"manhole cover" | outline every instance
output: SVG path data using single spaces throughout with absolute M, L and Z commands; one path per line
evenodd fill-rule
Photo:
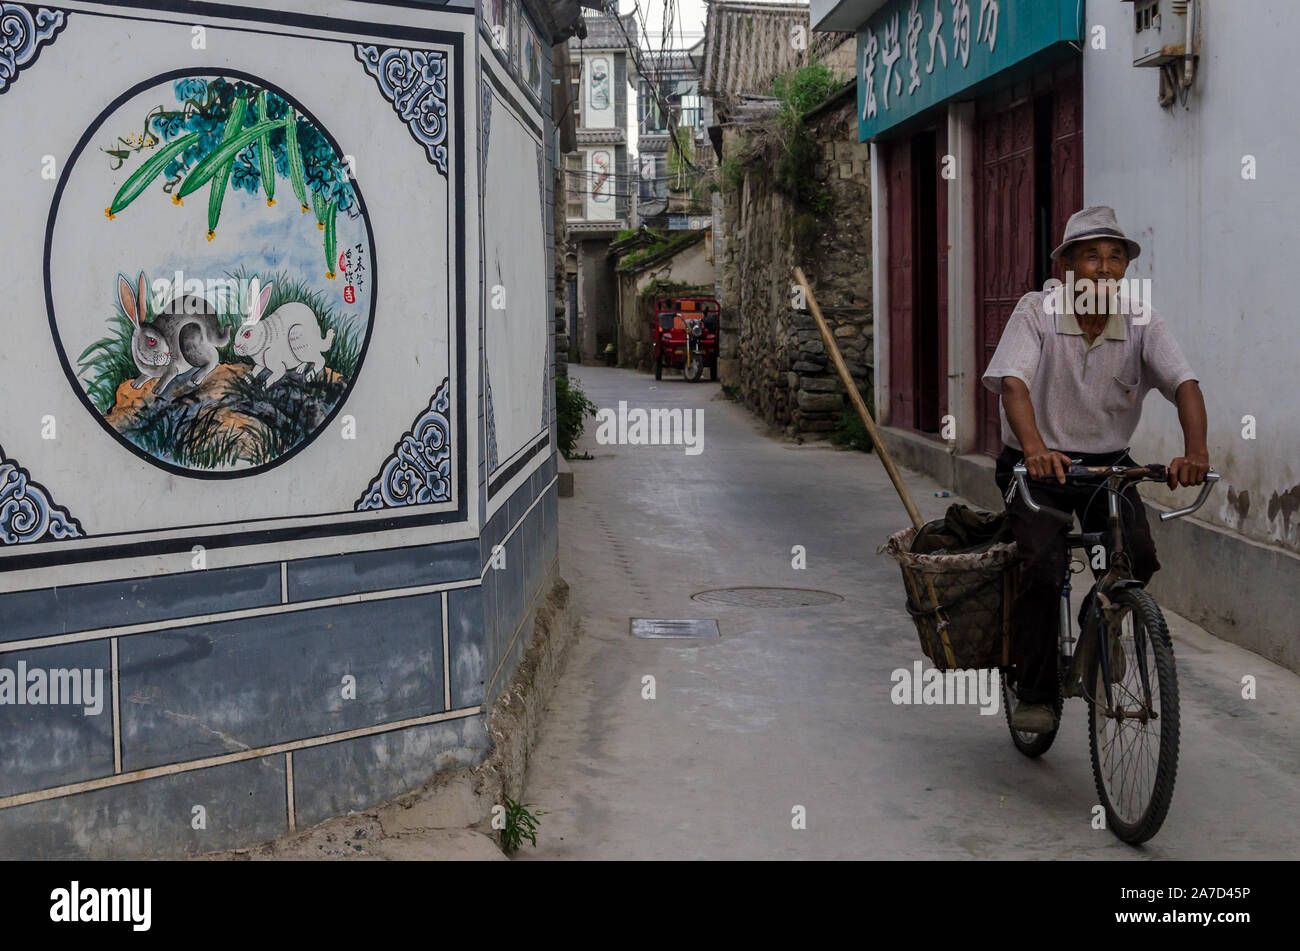
M 811 589 L 768 587 L 735 587 L 707 590 L 692 595 L 692 600 L 732 606 L 778 608 L 813 606 L 844 600 L 841 596 L 830 592 Z
M 655 619 L 631 618 L 631 632 L 633 636 L 644 638 L 716 638 L 720 637 L 717 621 L 713 619 Z

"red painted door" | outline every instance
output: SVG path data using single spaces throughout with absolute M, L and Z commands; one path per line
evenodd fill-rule
M 978 156 L 976 164 L 976 279 L 977 361 L 979 374 L 987 367 L 1015 304 L 1033 286 L 1035 262 L 1035 182 L 1033 103 L 1028 99 L 978 121 Z M 981 450 L 995 456 L 1001 449 L 998 396 L 979 386 L 977 400 L 978 443 Z
M 911 429 L 915 419 L 915 379 L 913 355 L 914 299 L 914 231 L 912 173 L 910 140 L 902 139 L 888 144 L 884 150 L 888 190 L 888 272 L 890 425 Z
M 940 176 L 947 144 L 946 128 L 925 131 L 888 145 L 887 156 L 889 260 L 888 264 L 890 339 L 889 345 L 891 425 L 936 434 L 947 411 L 947 182 Z
M 937 130 L 936 145 L 936 167 L 938 171 L 936 213 L 937 249 L 938 365 L 937 377 L 938 381 L 937 406 L 940 419 L 948 413 L 948 281 L 948 262 L 950 247 L 948 240 L 948 181 L 941 176 L 948 150 L 947 127 L 942 122 Z
M 1077 73 L 1056 87 L 1053 94 L 1053 105 L 1051 139 L 1052 198 L 1051 232 L 1049 236 L 1049 247 L 1055 247 L 1059 243 L 1069 216 L 1083 207 L 1083 102 L 1081 73 Z M 1057 262 L 1052 272 L 1060 280 L 1065 276 Z

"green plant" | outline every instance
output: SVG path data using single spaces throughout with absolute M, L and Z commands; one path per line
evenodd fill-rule
M 673 186 L 679 189 L 683 187 L 683 179 L 694 158 L 692 131 L 690 127 L 680 125 L 670 132 L 671 144 L 666 157 L 665 168 L 667 175 L 673 179 Z
M 597 411 L 596 405 L 587 397 L 580 384 L 565 377 L 556 377 L 557 440 L 559 448 L 566 458 L 571 457 L 585 428 L 585 417 L 590 416 L 594 418 Z
M 722 188 L 731 191 L 739 191 L 743 186 L 749 156 L 745 150 L 740 150 L 736 154 L 728 155 L 720 164 L 718 172 Z
M 739 401 L 741 397 L 741 391 L 739 385 L 728 385 L 724 384 L 721 388 L 723 394 L 725 398 L 731 401 Z
M 873 442 L 865 425 L 855 409 L 849 408 L 844 411 L 838 419 L 829 439 L 835 445 L 845 449 L 872 452 Z M 875 412 L 872 400 L 868 397 L 868 410 L 874 420 Z
M 78 358 L 79 371 L 86 385 L 87 394 L 100 413 L 108 413 L 116 403 L 118 388 L 123 381 L 135 378 L 139 373 L 132 355 L 131 344 L 134 324 L 125 314 L 119 302 L 115 304 L 115 313 L 111 319 L 112 333 L 94 342 L 83 351 Z M 146 296 L 145 307 L 150 321 L 155 317 L 151 301 Z
M 796 119 L 825 100 L 839 86 L 839 81 L 833 71 L 822 63 L 813 63 L 786 74 L 777 76 L 773 82 L 771 94 L 782 100 L 782 112 L 791 114 Z
M 660 235 L 652 232 L 658 239 L 652 244 L 638 248 L 623 256 L 618 263 L 618 268 L 626 268 L 653 257 L 666 251 L 693 243 L 698 232 L 687 230 L 675 232 L 669 235 Z
M 163 188 L 175 204 L 208 185 L 207 240 L 214 240 L 227 190 L 243 190 L 252 195 L 264 190 L 268 207 L 275 205 L 276 173 L 289 180 L 303 215 L 313 209 L 322 240 L 327 277 L 334 278 L 338 214 L 359 215 L 346 164 L 321 131 L 279 95 L 241 81 L 187 77 L 172 84 L 180 109 L 154 108 L 146 118 L 140 148 L 109 151 L 121 168 L 130 158 L 131 151 L 156 150 L 129 175 L 104 211 L 110 221 L 123 212 L 157 179 L 163 179 Z
M 822 64 L 814 63 L 774 79 L 770 92 L 779 99 L 776 114 L 764 124 L 762 134 L 750 150 L 765 156 L 767 160 L 747 166 L 765 177 L 770 172 L 772 185 L 792 200 L 793 212 L 788 222 L 789 237 L 797 256 L 805 256 L 814 245 L 825 218 L 834 206 L 834 193 L 818 176 L 823 148 L 804 119 L 806 113 L 827 98 L 839 86 L 839 80 L 831 70 Z M 723 168 L 724 179 L 729 171 Z
M 676 297 L 713 296 L 713 288 L 690 283 L 660 277 L 656 277 L 647 282 L 643 287 L 639 296 L 647 300 L 653 300 L 660 297 Z
M 529 810 L 535 804 L 519 802 L 505 796 L 504 801 L 505 811 L 504 826 L 501 832 L 501 843 L 503 850 L 508 854 L 514 854 L 526 838 L 535 849 L 537 831 L 539 827 L 539 817 L 544 814 L 540 811 L 534 813 Z

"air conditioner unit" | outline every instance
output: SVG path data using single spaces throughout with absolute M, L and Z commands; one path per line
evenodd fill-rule
M 1192 54 L 1199 52 L 1192 34 L 1196 31 L 1198 10 L 1194 7 L 1202 0 L 1128 0 L 1133 3 L 1134 27 L 1133 65 L 1140 67 L 1159 67 L 1181 60 L 1187 56 L 1189 37 L 1193 44 Z

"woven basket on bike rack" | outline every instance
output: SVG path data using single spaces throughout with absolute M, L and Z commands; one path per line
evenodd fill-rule
M 1015 593 L 1017 548 L 1014 542 L 994 542 L 974 551 L 965 548 L 961 553 L 914 554 L 911 549 L 917 530 L 911 527 L 891 535 L 878 551 L 895 559 L 900 565 L 907 594 L 907 609 L 917 628 L 923 652 L 938 669 L 1007 667 L 1010 662 L 1011 624 L 1011 603 Z

